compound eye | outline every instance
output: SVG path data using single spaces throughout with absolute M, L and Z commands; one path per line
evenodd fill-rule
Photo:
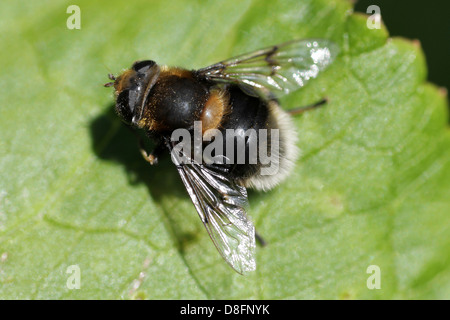
M 130 90 L 124 90 L 118 95 L 116 103 L 116 111 L 124 122 L 128 124 L 130 124 L 132 121 L 134 109 L 135 108 L 134 104 L 130 104 Z
M 137 61 L 133 64 L 132 69 L 137 72 L 140 73 L 144 73 L 155 64 L 155 62 L 151 60 L 145 60 L 141 61 Z

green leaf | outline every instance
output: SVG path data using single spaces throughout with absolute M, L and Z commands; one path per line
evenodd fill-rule
M 425 82 L 427 70 L 419 43 L 398 38 L 390 39 L 385 28 L 368 29 L 365 16 L 351 13 L 351 1 L 336 0 L 246 1 L 198 1 L 107 2 L 77 1 L 81 11 L 81 29 L 69 30 L 66 25 L 68 2 L 1 2 L 0 7 L 0 98 L 0 299 L 80 299 L 84 298 L 167 299 L 361 299 L 450 298 L 450 138 L 447 120 L 447 101 L 443 91 Z M 302 155 L 289 179 L 270 193 L 249 193 L 251 218 L 269 245 L 257 248 L 257 271 L 242 277 L 229 268 L 213 246 L 168 156 L 152 168 L 140 157 L 135 137 L 122 125 L 112 110 L 112 91 L 102 88 L 108 72 L 119 73 L 137 59 L 153 59 L 159 63 L 197 69 L 231 56 L 292 39 L 315 37 L 331 39 L 341 46 L 341 55 L 325 73 L 282 101 L 285 106 L 307 105 L 328 96 L 328 105 L 295 118 Z M 381 289 L 368 289 L 369 265 L 380 267 Z M 69 266 L 79 266 L 81 289 L 69 289 L 72 280 Z

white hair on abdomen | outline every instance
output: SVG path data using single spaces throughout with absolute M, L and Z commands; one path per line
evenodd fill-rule
M 278 161 L 278 172 L 273 175 L 261 175 L 260 173 L 246 179 L 243 183 L 245 187 L 266 191 L 273 188 L 284 180 L 292 170 L 299 155 L 299 149 L 296 144 L 298 139 L 296 128 L 289 114 L 282 110 L 277 102 L 273 101 L 268 102 L 269 115 L 272 119 L 268 121 L 274 123 L 273 127 L 267 129 L 279 129 L 280 147 L 279 145 L 280 155 L 277 157 L 271 156 L 275 158 L 273 161 Z

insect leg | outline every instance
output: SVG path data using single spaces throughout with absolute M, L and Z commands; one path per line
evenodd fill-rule
M 133 133 L 136 137 L 138 140 L 139 148 L 140 152 L 144 159 L 152 165 L 156 165 L 158 162 L 158 158 L 162 151 L 164 150 L 165 146 L 163 142 L 158 142 L 158 143 L 154 149 L 149 154 L 147 151 L 145 147 L 144 141 L 140 135 L 133 128 L 129 126 L 127 126 Z
M 291 115 L 297 115 L 302 113 L 319 107 L 323 105 L 328 102 L 328 100 L 327 98 L 323 98 L 323 99 L 313 104 L 305 106 L 295 108 L 290 110 L 285 110 Z
M 267 242 L 264 239 L 259 233 L 255 231 L 255 238 L 258 243 L 263 247 L 266 246 Z
M 154 165 L 158 163 L 158 158 L 161 153 L 164 149 L 165 147 L 164 143 L 160 142 L 159 142 L 153 150 L 149 154 L 145 149 L 145 145 L 144 147 L 143 139 L 139 138 L 139 145 L 141 154 L 144 158 L 147 161 L 152 165 Z

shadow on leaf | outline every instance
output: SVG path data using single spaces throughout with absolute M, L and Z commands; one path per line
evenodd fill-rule
M 151 197 L 156 203 L 160 204 L 164 196 L 171 195 L 183 199 L 190 199 L 173 164 L 170 159 L 169 152 L 161 156 L 157 165 L 152 166 L 144 160 L 140 153 L 138 139 L 135 135 L 117 116 L 114 109 L 114 103 L 106 107 L 106 111 L 93 119 L 90 124 L 90 129 L 92 141 L 92 148 L 95 153 L 100 159 L 117 163 L 123 167 L 132 186 L 144 183 L 146 185 Z M 186 247 L 197 241 L 198 234 L 183 228 L 183 217 L 186 213 L 169 212 L 161 205 L 165 216 L 162 220 L 166 224 L 166 228 L 172 233 L 180 253 L 184 252 Z M 155 145 L 146 137 L 144 132 L 136 132 L 144 141 L 147 150 L 150 152 Z M 192 205 L 192 214 L 197 215 L 194 207 Z

